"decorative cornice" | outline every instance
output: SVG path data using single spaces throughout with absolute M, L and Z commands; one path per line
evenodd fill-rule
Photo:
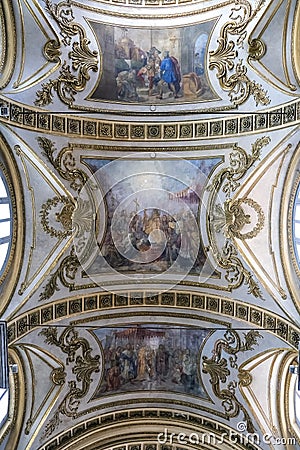
M 10 345 L 40 326 L 67 319 L 70 323 L 72 319 L 74 324 L 85 324 L 96 320 L 119 319 L 123 317 L 142 315 L 152 317 L 151 307 L 157 312 L 160 307 L 160 316 L 173 316 L 177 310 L 181 317 L 189 317 L 193 313 L 195 319 L 204 318 L 203 314 L 208 314 L 207 321 L 212 313 L 213 317 L 226 318 L 231 321 L 235 319 L 252 327 L 260 329 L 264 328 L 284 341 L 293 348 L 297 349 L 300 338 L 300 328 L 278 315 L 260 307 L 226 297 L 191 291 L 171 291 L 164 293 L 144 289 L 137 291 L 121 291 L 117 293 L 97 293 L 81 296 L 76 295 L 67 299 L 56 300 L 47 305 L 41 305 L 26 312 L 8 323 L 8 337 Z M 140 312 L 133 311 L 138 307 Z M 81 320 L 77 317 L 82 314 Z
M 256 114 L 241 114 L 226 116 L 226 110 L 224 110 L 224 119 L 201 119 L 188 121 L 178 118 L 176 122 L 170 120 L 170 116 L 174 117 L 173 112 L 162 114 L 166 117 L 163 123 L 155 120 L 156 112 L 154 117 L 152 113 L 134 113 L 135 118 L 139 114 L 146 116 L 134 121 L 121 121 L 89 118 L 46 112 L 17 103 L 5 100 L 10 112 L 10 116 L 0 118 L 0 123 L 48 134 L 72 137 L 82 137 L 86 139 L 96 139 L 114 142 L 135 142 L 139 143 L 158 142 L 168 142 L 175 143 L 188 140 L 207 140 L 241 136 L 256 133 L 270 132 L 290 126 L 298 125 L 300 117 L 300 102 L 297 100 L 281 106 L 268 109 Z M 101 110 L 100 114 L 112 114 L 126 116 L 126 112 L 111 112 Z M 88 110 L 92 114 L 98 110 Z M 214 111 L 207 110 L 207 114 Z M 193 114 L 198 113 L 194 109 Z
M 226 437 L 238 435 L 238 439 L 230 443 L 230 448 L 237 450 L 259 450 L 259 447 L 245 438 L 242 434 L 229 427 L 215 417 L 212 419 L 206 415 L 199 414 L 195 414 L 174 408 L 134 408 L 122 410 L 116 412 L 100 414 L 90 419 L 86 419 L 62 432 L 54 438 L 45 444 L 38 450 L 63 449 L 66 442 L 70 442 L 74 439 L 82 438 L 85 439 L 88 434 L 97 430 L 98 441 L 101 442 L 101 434 L 102 430 L 110 428 L 110 425 L 116 424 L 120 425 L 125 432 L 124 440 L 132 442 L 133 437 L 130 436 L 130 431 L 137 431 L 131 428 L 135 426 L 141 427 L 141 424 L 152 424 L 154 429 L 159 431 L 152 437 L 157 439 L 157 434 L 166 428 L 177 425 L 179 430 L 190 431 L 198 434 L 202 433 L 215 436 L 217 441 L 223 436 L 225 445 L 228 443 Z M 116 437 L 114 428 L 111 432 L 114 436 L 107 444 L 106 448 L 113 446 Z M 142 447 L 146 450 L 159 450 L 153 443 L 154 439 L 151 439 L 152 447 Z M 215 442 L 216 446 L 210 448 L 220 448 L 220 443 Z M 171 449 L 167 442 L 165 448 Z M 200 448 L 198 443 L 194 448 Z M 190 444 L 187 448 L 191 448 Z M 146 436 L 143 437 L 146 441 Z M 121 450 L 120 444 L 118 447 Z

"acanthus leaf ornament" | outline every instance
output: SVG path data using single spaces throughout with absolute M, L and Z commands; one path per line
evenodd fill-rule
M 252 376 L 244 371 L 239 371 L 237 362 L 238 358 L 238 354 L 253 350 L 254 346 L 258 345 L 258 338 L 263 338 L 258 331 L 252 330 L 244 334 L 244 340 L 242 340 L 237 332 L 233 330 L 228 330 L 225 334 L 223 339 L 218 339 L 215 343 L 211 358 L 203 356 L 202 372 L 209 375 L 213 393 L 219 399 L 229 419 L 238 417 L 241 412 L 249 433 L 255 433 L 253 422 L 248 412 L 244 406 L 239 400 L 236 394 L 236 389 L 239 383 L 234 380 L 229 381 L 225 388 L 222 387 L 222 384 L 226 383 L 231 373 L 230 368 L 238 371 L 237 376 L 241 385 L 250 385 Z M 230 356 L 227 360 L 224 353 Z
M 84 27 L 80 24 L 74 22 L 74 17 L 70 0 L 62 1 L 56 5 L 52 4 L 51 0 L 44 0 L 46 6 L 46 10 L 56 22 L 59 27 L 63 45 L 67 47 L 71 45 L 73 38 L 78 35 L 79 41 L 74 41 L 68 55 L 71 65 L 64 60 L 58 77 L 45 83 L 42 83 L 41 88 L 37 93 L 35 104 L 40 107 L 45 106 L 53 102 L 54 91 L 56 92 L 61 101 L 72 108 L 75 99 L 75 95 L 85 89 L 87 83 L 90 78 L 89 71 L 98 72 L 98 53 L 96 50 L 92 51 L 89 48 L 90 41 L 87 39 Z M 44 54 L 48 61 L 53 62 L 61 61 L 60 43 L 53 41 L 48 41 L 44 47 Z
M 64 257 L 59 266 L 57 270 L 51 275 L 50 279 L 45 286 L 43 291 L 40 295 L 40 300 L 48 300 L 53 296 L 56 291 L 59 291 L 58 280 L 60 281 L 63 286 L 69 288 L 69 291 L 73 289 L 75 285 L 75 278 L 78 270 L 80 266 L 80 262 L 76 253 L 74 247 L 72 247 L 70 254 Z
M 92 356 L 91 354 L 92 350 L 87 339 L 80 337 L 78 333 L 72 326 L 65 328 L 59 337 L 56 327 L 51 327 L 43 329 L 39 334 L 45 337 L 45 342 L 49 345 L 54 345 L 67 355 L 66 360 L 66 365 L 73 363 L 72 372 L 75 378 L 69 375 L 68 386 L 68 391 L 56 410 L 51 420 L 46 424 L 42 439 L 50 436 L 61 423 L 61 416 L 66 416 L 75 419 L 78 414 L 78 410 L 81 400 L 88 394 L 92 380 L 92 374 L 100 372 L 100 355 Z M 52 374 L 57 384 L 64 384 L 67 377 L 66 371 L 60 368 L 58 373 Z
M 231 21 L 227 22 L 222 26 L 218 40 L 218 49 L 209 52 L 209 69 L 216 69 L 219 82 L 222 89 L 227 91 L 231 102 L 236 106 L 243 104 L 252 95 L 257 105 L 259 104 L 266 105 L 270 103 L 267 93 L 260 84 L 250 79 L 247 74 L 247 69 L 241 58 L 235 63 L 235 59 L 239 57 L 239 53 L 235 48 L 243 47 L 247 34 L 246 28 L 248 24 L 256 15 L 264 4 L 265 0 L 260 0 L 254 10 L 248 0 L 235 0 L 236 7 L 232 8 L 230 17 Z M 237 37 L 236 44 L 233 40 L 229 40 L 229 35 Z M 250 50 L 252 53 L 252 48 L 250 44 Z M 231 75 L 230 71 L 235 71 Z
M 75 288 L 75 278 L 80 265 L 80 260 L 79 255 L 86 245 L 86 239 L 93 238 L 93 229 L 96 217 L 96 210 L 89 194 L 91 190 L 96 189 L 96 184 L 90 181 L 86 172 L 76 167 L 76 162 L 71 147 L 65 147 L 58 152 L 57 156 L 54 155 L 57 151 L 54 144 L 50 139 L 43 137 L 38 137 L 37 139 L 43 153 L 62 178 L 70 183 L 70 187 L 80 194 L 85 185 L 88 196 L 87 200 L 80 198 L 55 197 L 49 200 L 42 207 L 41 214 L 41 222 L 45 232 L 55 237 L 62 238 L 73 234 L 72 238 L 77 238 L 76 245 L 73 245 L 69 254 L 62 259 L 59 266 L 51 275 L 49 280 L 44 287 L 43 291 L 40 295 L 40 300 L 47 300 L 51 298 L 59 288 L 58 282 L 71 291 Z M 56 207 L 62 203 L 62 208 L 55 215 L 55 220 L 52 216 L 52 226 L 50 226 L 49 221 L 50 210 Z M 62 229 L 59 230 L 53 225 L 55 221 L 60 224 Z
M 83 171 L 77 168 L 76 167 L 76 162 L 71 150 L 66 147 L 61 150 L 55 159 L 54 154 L 57 150 L 54 145 L 54 144 L 50 139 L 43 137 L 38 137 L 37 140 L 40 147 L 43 151 L 44 155 L 48 158 L 49 161 L 57 171 L 61 177 L 67 181 L 70 181 L 70 187 L 79 193 L 86 182 L 87 182 L 88 178 L 87 174 Z
M 42 206 L 40 213 L 42 226 L 45 232 L 52 237 L 60 238 L 64 238 L 72 234 L 73 231 L 76 237 L 83 237 L 85 232 L 89 232 L 95 220 L 96 215 L 92 210 L 90 202 L 79 197 L 78 199 L 70 199 L 64 196 L 56 197 L 47 200 Z M 54 221 L 61 224 L 62 229 L 58 229 L 53 225 Z M 51 210 L 59 207 L 61 208 L 54 214 Z M 52 223 L 50 224 L 50 219 Z

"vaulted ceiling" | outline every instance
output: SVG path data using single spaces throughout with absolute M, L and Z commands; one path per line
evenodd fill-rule
M 4 0 L 0 6 L 1 29 L 0 40 L 0 170 L 6 181 L 11 200 L 12 232 L 9 257 L 0 275 L 0 319 L 8 323 L 9 363 L 18 365 L 18 374 L 10 373 L 10 415 L 0 431 L 0 449 L 13 450 L 95 449 L 158 450 L 202 448 L 268 449 L 299 448 L 299 435 L 294 402 L 297 377 L 288 370 L 296 362 L 300 328 L 299 269 L 294 239 L 294 204 L 299 183 L 300 6 L 296 0 L 81 0 Z

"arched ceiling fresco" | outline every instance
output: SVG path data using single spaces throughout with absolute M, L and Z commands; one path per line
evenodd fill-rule
M 10 406 L 8 418 L 0 430 L 0 449 L 37 450 L 70 449 L 161 450 L 201 448 L 248 449 L 298 449 L 299 429 L 295 411 L 296 375 L 289 372 L 290 365 L 296 364 L 299 335 L 299 273 L 293 239 L 294 204 L 299 184 L 299 6 L 296 0 L 181 1 L 177 0 L 82 0 L 4 0 L 0 8 L 1 33 L 0 40 L 0 168 L 7 178 L 12 202 L 12 231 L 11 256 L 0 282 L 0 317 L 8 326 L 9 363 L 18 365 L 18 374 L 10 373 Z

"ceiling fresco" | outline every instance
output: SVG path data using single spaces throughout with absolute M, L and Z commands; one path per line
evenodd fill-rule
M 10 250 L 0 274 L 0 320 L 7 324 L 9 368 L 9 409 L 0 429 L 0 450 L 180 450 L 184 449 L 295 450 L 300 446 L 297 375 L 289 369 L 297 364 L 300 331 L 299 270 L 295 249 L 295 202 L 299 195 L 300 148 L 299 143 L 299 27 L 300 7 L 296 0 L 236 0 L 232 1 L 152 0 L 3 0 L 0 9 L 0 170 L 8 189 L 4 197 L 0 192 L 0 206 L 10 203 L 11 221 Z M 0 240 L 6 236 L 5 218 L 0 217 Z

